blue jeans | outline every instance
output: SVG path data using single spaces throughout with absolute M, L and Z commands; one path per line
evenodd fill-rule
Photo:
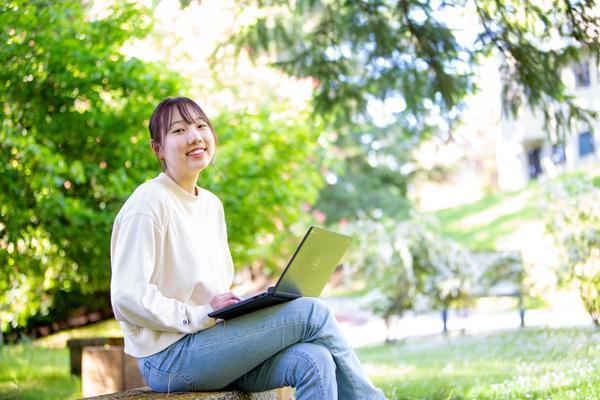
M 381 390 L 375 388 L 368 379 L 355 353 L 342 336 L 336 321 L 328 307 L 317 298 L 301 298 L 226 321 L 222 321 L 210 328 L 184 337 L 159 353 L 138 360 L 145 381 L 154 391 L 163 392 L 186 391 L 212 391 L 226 389 L 236 389 L 251 392 L 263 391 L 285 386 L 296 387 L 296 400 L 336 400 L 362 399 L 369 400 L 385 399 Z

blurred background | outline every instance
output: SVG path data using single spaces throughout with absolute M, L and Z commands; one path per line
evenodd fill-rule
M 365 1 L 311 0 L 78 0 L 50 1 L 0 0 L 0 266 L 0 398 L 76 398 L 82 395 L 79 378 L 69 373 L 67 338 L 122 336 L 111 310 L 109 244 L 113 218 L 134 188 L 161 172 L 149 146 L 148 119 L 157 102 L 168 96 L 191 96 L 206 110 L 219 136 L 219 149 L 212 166 L 201 174 L 199 185 L 213 191 L 224 202 L 231 250 L 236 268 L 235 291 L 243 295 L 266 287 L 278 275 L 309 224 L 351 235 L 355 241 L 323 294 L 370 373 L 390 398 L 600 398 L 599 326 L 600 318 L 600 95 L 600 7 L 592 1 L 551 0 Z

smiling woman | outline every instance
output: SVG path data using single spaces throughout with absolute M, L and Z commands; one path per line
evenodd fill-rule
M 188 98 L 181 98 L 166 99 L 157 106 L 150 120 L 151 145 L 157 157 L 161 161 L 165 173 L 179 185 L 190 193 L 197 194 L 195 187 L 199 174 L 210 164 L 216 149 L 216 136 L 213 126 L 201 107 Z
M 119 212 L 114 223 L 111 242 L 111 299 L 114 313 L 124 332 L 125 352 L 137 358 L 146 383 L 155 391 L 213 391 L 227 388 L 255 392 L 287 386 L 296 387 L 297 400 L 351 398 L 379 400 L 384 398 L 383 393 L 369 382 L 355 353 L 344 339 L 330 310 L 317 299 L 305 297 L 222 322 L 207 316 L 213 311 L 237 303 L 240 299 L 229 290 L 233 279 L 233 264 L 228 244 L 223 205 L 213 193 L 196 185 L 199 175 L 210 163 L 216 151 L 216 135 L 210 121 L 199 106 L 187 98 L 165 99 L 158 105 L 150 119 L 151 147 L 163 166 L 163 173 L 138 187 Z

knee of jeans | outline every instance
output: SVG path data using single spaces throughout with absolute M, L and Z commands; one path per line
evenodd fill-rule
M 330 309 L 328 305 L 321 300 L 317 298 L 309 297 L 303 297 L 296 300 L 305 309 L 309 312 L 312 319 L 316 319 L 320 321 L 324 318 L 329 318 L 332 314 Z
M 329 350 L 323 346 L 312 343 L 300 343 L 290 347 L 290 351 L 296 354 L 306 362 L 302 363 L 306 372 L 317 374 L 322 377 L 334 374 L 336 369 L 336 365 Z
M 313 347 L 311 349 L 311 355 L 315 361 L 323 371 L 333 372 L 336 370 L 336 366 L 335 362 L 331 353 L 328 349 L 321 345 L 313 344 Z

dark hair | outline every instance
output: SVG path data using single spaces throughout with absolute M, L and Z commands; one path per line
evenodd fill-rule
M 206 114 L 198 104 L 191 99 L 186 97 L 177 97 L 175 98 L 166 98 L 157 105 L 150 118 L 149 124 L 149 128 L 151 139 L 157 143 L 162 144 L 164 138 L 172 122 L 172 114 L 173 107 L 176 107 L 181 115 L 188 124 L 192 124 L 198 116 L 206 122 L 212 133 L 216 143 L 217 137 L 213 126 Z M 195 116 L 192 111 L 198 114 Z

